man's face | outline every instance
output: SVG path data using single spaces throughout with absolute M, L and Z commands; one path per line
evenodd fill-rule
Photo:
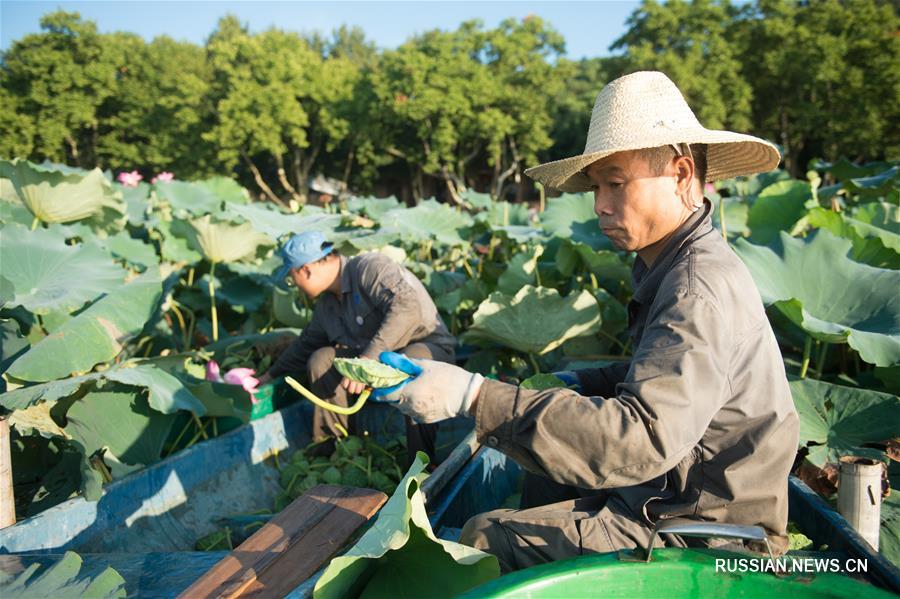
M 640 153 L 629 151 L 613 154 L 592 164 L 584 171 L 591 181 L 594 194 L 594 210 L 598 217 L 601 229 L 617 248 L 629 251 L 639 251 L 661 240 L 675 230 L 683 221 L 685 213 L 684 205 L 677 195 L 678 170 L 671 161 L 661 175 L 654 174 L 645 158 Z
M 325 278 L 324 260 L 310 263 L 298 268 L 291 269 L 289 276 L 292 280 L 295 286 L 309 298 L 314 299 L 327 289 L 329 284 Z

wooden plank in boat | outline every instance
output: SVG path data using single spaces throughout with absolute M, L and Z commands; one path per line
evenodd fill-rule
M 333 485 L 319 485 L 296 499 L 286 508 L 222 560 L 181 594 L 181 598 L 281 597 L 314 573 L 345 544 L 356 530 L 377 512 L 387 499 L 385 494 L 374 490 Z

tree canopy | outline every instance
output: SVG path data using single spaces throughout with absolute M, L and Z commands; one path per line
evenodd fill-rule
M 95 25 L 72 12 L 54 11 L 41 18 L 42 31 L 15 41 L 0 59 L 0 156 L 52 161 L 87 168 L 141 171 L 146 177 L 167 170 L 186 180 L 226 171 L 270 201 L 304 203 L 310 178 L 323 173 L 360 192 L 384 191 L 411 200 L 435 194 L 459 203 L 468 188 L 498 196 L 523 195 L 523 170 L 539 161 L 558 159 L 582 152 L 594 97 L 610 79 L 636 70 L 661 69 L 677 83 L 704 126 L 754 133 L 781 145 L 787 167 L 796 177 L 811 159 L 866 161 L 900 156 L 900 37 L 897 4 L 881 0 L 755 0 L 746 4 L 720 0 L 645 0 L 627 21 L 627 29 L 610 49 L 614 55 L 573 61 L 565 57 L 565 39 L 543 18 L 508 19 L 491 29 L 476 21 L 417 34 L 395 49 L 378 50 L 361 30 L 343 27 L 327 36 L 274 29 L 254 33 L 232 16 L 224 16 L 203 46 L 160 37 L 149 42 L 129 32 L 99 33 Z

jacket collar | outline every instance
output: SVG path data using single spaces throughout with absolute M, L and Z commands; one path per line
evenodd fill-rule
M 349 260 L 346 256 L 340 255 L 340 270 L 341 294 L 342 295 L 352 292 L 352 278 L 348 264 Z
M 712 208 L 711 202 L 704 198 L 703 209 L 694 214 L 678 229 L 676 233 L 668 242 L 657 258 L 649 269 L 640 258 L 636 258 L 632 271 L 632 276 L 634 291 L 633 300 L 639 303 L 645 303 L 652 302 L 663 279 L 670 269 L 681 249 L 712 230 L 711 214 Z

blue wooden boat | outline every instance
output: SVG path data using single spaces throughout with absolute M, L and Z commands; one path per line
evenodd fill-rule
M 77 551 L 84 560 L 83 571 L 94 575 L 111 565 L 124 577 L 129 597 L 175 597 L 228 553 L 192 551 L 195 540 L 217 528 L 220 518 L 270 505 L 279 489 L 276 470 L 265 462 L 270 456 L 305 446 L 309 439 L 310 406 L 297 403 L 210 441 L 198 445 L 106 486 L 99 503 L 77 497 L 0 532 L 0 568 L 10 573 L 33 563 L 52 564 L 67 550 Z M 512 460 L 492 449 L 478 446 L 473 433 L 465 434 L 471 423 L 462 420 L 443 427 L 439 445 L 452 445 L 454 439 L 462 439 L 423 486 L 433 528 L 442 538 L 456 539 L 465 521 L 476 513 L 498 508 L 517 490 L 522 472 Z M 869 560 L 868 582 L 900 593 L 898 569 L 874 551 L 852 530 L 845 520 L 799 480 L 790 479 L 790 517 L 817 545 L 828 544 L 828 557 L 859 557 Z M 402 420 L 392 407 L 376 405 L 362 413 L 362 428 L 394 434 L 402 431 Z M 310 596 L 318 575 L 313 576 L 288 595 L 293 599 Z

